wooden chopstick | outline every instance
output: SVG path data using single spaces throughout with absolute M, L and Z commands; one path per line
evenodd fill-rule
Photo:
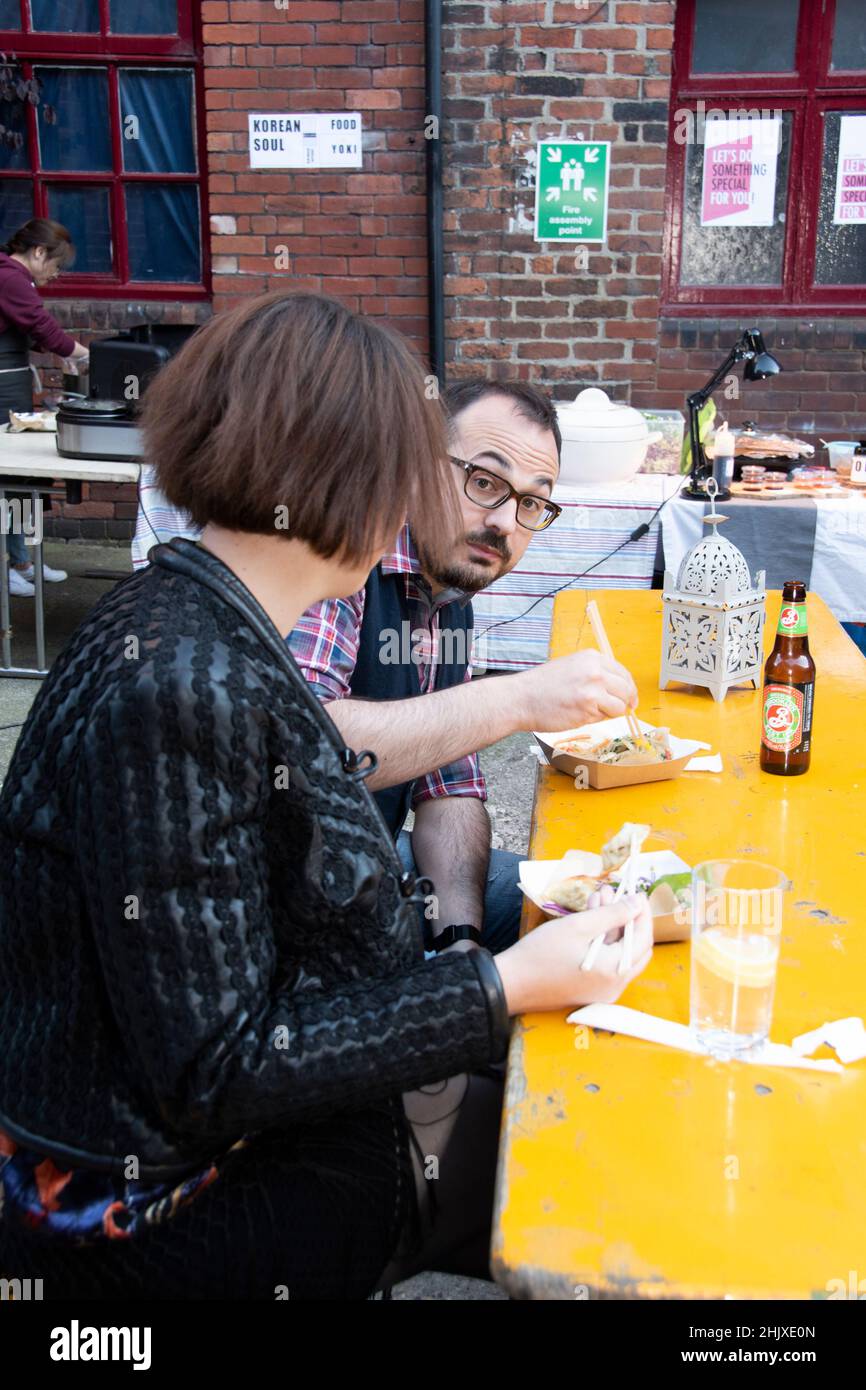
M 596 601 L 591 599 L 587 604 L 586 611 L 590 621 L 597 644 L 604 655 L 611 659 L 615 659 Z M 626 715 L 626 719 L 630 733 L 640 742 L 648 742 L 639 725 L 633 712 L 629 710 Z

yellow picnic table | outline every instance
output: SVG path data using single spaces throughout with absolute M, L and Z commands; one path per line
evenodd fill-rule
M 561 1013 L 516 1019 L 509 1060 L 492 1249 L 494 1276 L 515 1298 L 805 1299 L 850 1296 L 852 1281 L 866 1294 L 866 1060 L 848 1065 L 843 1075 L 716 1061 L 622 1035 L 574 1029 Z M 862 714 L 866 706 L 866 662 L 821 600 L 809 594 L 810 645 L 817 668 L 812 764 L 798 779 L 770 776 L 759 771 L 759 690 L 735 690 L 720 705 L 706 692 L 679 687 L 658 691 L 662 599 L 657 591 L 603 591 L 595 595 L 616 654 L 633 672 L 640 694 L 639 716 L 682 737 L 703 740 L 723 755 L 724 770 L 612 791 L 576 790 L 570 778 L 546 766 L 539 769 L 530 856 L 553 859 L 571 848 L 595 850 L 626 820 L 650 824 L 660 837 L 648 847 L 671 847 L 691 864 L 715 857 L 751 854 L 784 870 L 794 885 L 787 897 L 771 1038 L 783 1043 L 830 1020 L 866 1013 L 866 767 Z M 688 1023 L 689 944 L 657 945 L 651 965 L 618 1002 L 667 1019 Z M 583 592 L 560 595 L 555 608 L 550 655 L 594 645 Z M 774 641 L 780 594 L 767 595 L 766 651 Z M 536 926 L 541 914 L 527 903 L 523 930 Z

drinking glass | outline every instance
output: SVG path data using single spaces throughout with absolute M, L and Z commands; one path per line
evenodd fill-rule
M 690 1026 L 703 1046 L 715 1057 L 733 1057 L 760 1046 L 769 1036 L 781 937 L 783 896 L 787 883 L 785 875 L 773 866 L 747 859 L 720 859 L 697 864 L 692 873 L 691 995 Z

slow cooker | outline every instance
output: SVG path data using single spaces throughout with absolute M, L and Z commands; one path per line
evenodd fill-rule
M 143 456 L 143 445 L 141 432 L 128 402 L 88 398 L 62 401 L 57 410 L 57 450 L 62 457 L 76 460 L 139 461 Z

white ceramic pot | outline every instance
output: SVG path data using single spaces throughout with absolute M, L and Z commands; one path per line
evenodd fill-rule
M 628 481 L 638 472 L 644 462 L 649 444 L 661 436 L 650 433 L 645 419 L 638 411 L 624 404 L 613 402 L 601 388 L 590 387 L 581 391 L 573 402 L 556 404 L 556 409 L 562 436 L 562 456 L 559 483 L 564 486 L 587 486 Z

